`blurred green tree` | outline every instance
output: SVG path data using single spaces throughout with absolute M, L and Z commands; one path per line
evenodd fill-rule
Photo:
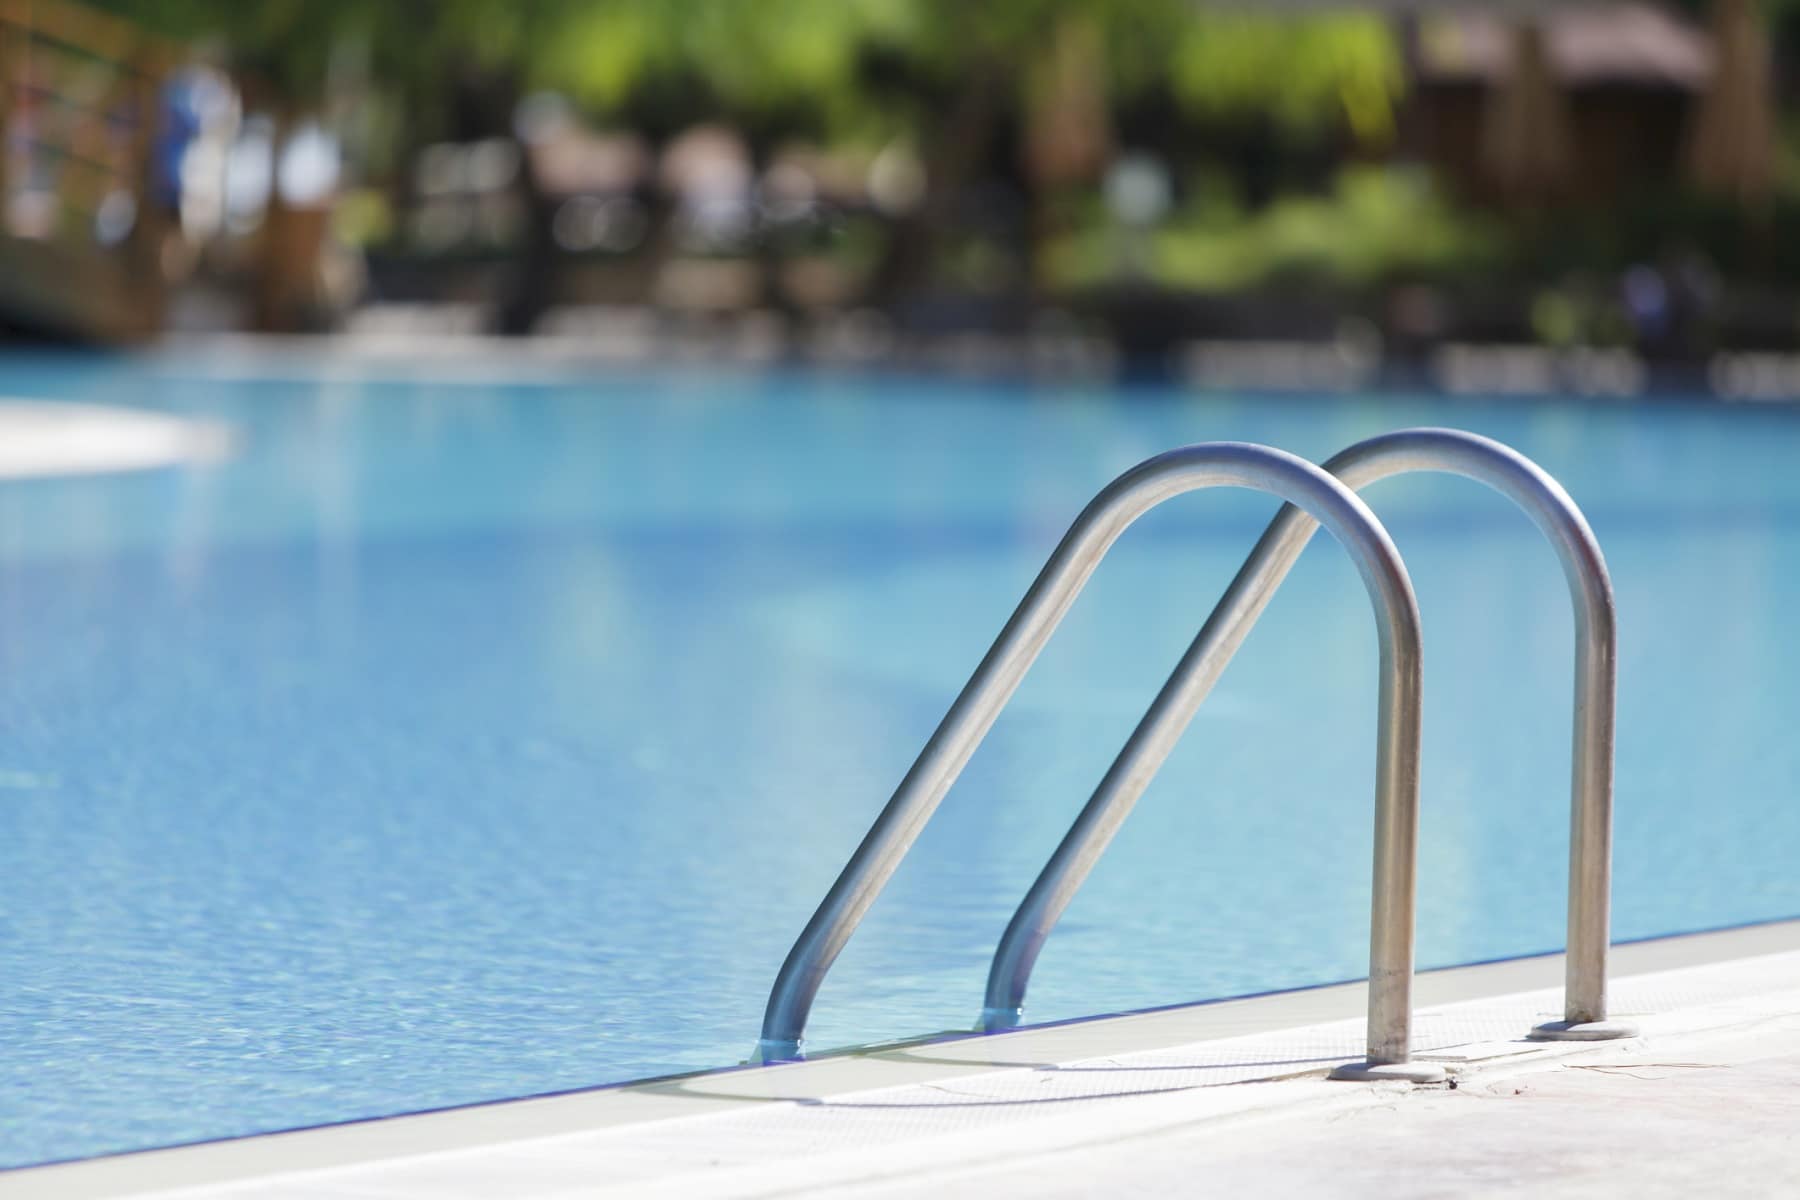
M 1293 136 L 1325 137 L 1347 128 L 1357 139 L 1378 143 L 1390 136 L 1403 74 L 1393 32 L 1380 16 L 1326 12 L 1276 17 L 1241 11 L 1210 11 L 1190 0 L 1012 0 L 986 5 L 950 0 L 489 0 L 103 0 L 102 6 L 176 37 L 220 39 L 262 106 L 295 113 L 324 105 L 339 55 L 353 46 L 363 75 L 396 115 L 396 153 L 441 133 L 454 88 L 472 76 L 484 77 L 492 132 L 504 130 L 512 103 L 531 89 L 557 90 L 591 113 L 659 136 L 704 119 L 723 119 L 743 130 L 760 152 L 787 136 L 913 148 L 924 167 L 924 192 L 916 208 L 895 217 L 875 286 L 889 296 L 929 283 L 974 180 L 998 173 L 1020 198 L 1015 250 L 1024 280 L 1037 279 L 1041 247 L 1057 231 L 1059 195 L 1092 184 L 1109 160 L 1118 110 L 1148 95 L 1173 99 L 1174 111 L 1210 123 L 1254 116 Z

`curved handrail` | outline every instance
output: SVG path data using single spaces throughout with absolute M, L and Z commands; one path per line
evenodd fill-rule
M 1556 481 L 1529 459 L 1499 442 L 1463 431 L 1427 428 L 1400 431 L 1358 442 L 1323 465 L 1354 491 L 1389 476 L 1410 471 L 1446 472 L 1474 478 L 1514 500 L 1553 545 L 1562 563 L 1574 605 L 1576 648 L 1568 937 L 1565 1020 L 1535 1028 L 1533 1037 L 1596 1039 L 1629 1035 L 1631 1026 L 1606 1020 L 1616 660 L 1616 623 L 1611 583 L 1599 545 L 1580 510 Z M 1018 1023 L 1031 970 L 1049 932 L 1185 729 L 1317 528 L 1315 519 L 1289 504 L 1276 516 L 1013 916 L 999 944 L 990 969 L 981 1028 L 1008 1029 Z
M 1215 486 L 1241 486 L 1276 494 L 1327 527 L 1353 558 L 1375 608 L 1379 639 L 1380 681 L 1368 1053 L 1371 1064 L 1403 1064 L 1409 1055 L 1419 768 L 1421 657 L 1417 603 L 1402 561 L 1383 527 L 1350 489 L 1312 463 L 1276 449 L 1241 443 L 1208 443 L 1178 449 L 1147 460 L 1112 481 L 1079 515 L 790 950 L 771 991 L 755 1058 L 764 1062 L 796 1059 L 811 1006 L 827 971 L 1110 546 L 1141 514 L 1179 493 Z

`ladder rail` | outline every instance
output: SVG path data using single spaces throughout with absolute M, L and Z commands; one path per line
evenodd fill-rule
M 1424 428 L 1399 431 L 1356 443 L 1323 465 L 1354 492 L 1395 474 L 1428 471 L 1468 476 L 1507 496 L 1531 518 L 1559 555 L 1574 607 L 1576 645 L 1565 1019 L 1534 1028 L 1532 1037 L 1593 1040 L 1631 1035 L 1631 1025 L 1607 1019 L 1606 985 L 1610 914 L 1610 878 L 1617 650 L 1615 604 L 1604 556 L 1583 514 L 1556 480 L 1531 460 L 1499 442 L 1458 430 Z M 980 1027 L 992 1031 L 1018 1024 L 1030 973 L 1053 927 L 1318 528 L 1313 517 L 1289 504 L 1273 520 L 1010 921 L 992 959 Z
M 1310 462 L 1282 451 L 1243 443 L 1209 443 L 1177 449 L 1147 460 L 1112 481 L 1078 516 L 806 926 L 782 964 L 767 1004 L 756 1061 L 771 1062 L 797 1059 L 810 1009 L 829 968 L 1111 545 L 1143 513 L 1178 494 L 1209 487 L 1240 486 L 1275 494 L 1325 526 L 1351 556 L 1366 586 L 1376 618 L 1379 652 L 1376 807 L 1371 921 L 1370 1012 L 1366 1065 L 1429 1076 L 1437 1069 L 1404 1065 L 1409 1058 L 1421 711 L 1421 643 L 1416 599 L 1402 560 L 1382 525 L 1349 487 Z

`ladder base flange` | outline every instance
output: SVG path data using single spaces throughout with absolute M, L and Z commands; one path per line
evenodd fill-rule
M 1330 1072 L 1329 1079 L 1336 1080 L 1362 1082 L 1407 1082 L 1417 1084 L 1431 1084 L 1447 1082 L 1448 1074 L 1442 1065 L 1412 1061 L 1392 1063 L 1377 1063 L 1365 1060 L 1341 1065 Z
M 1606 1020 L 1575 1022 L 1565 1021 L 1546 1022 L 1533 1027 L 1527 1036 L 1530 1041 L 1598 1041 L 1613 1040 L 1638 1036 L 1639 1030 L 1635 1024 L 1624 1021 L 1605 1019 Z

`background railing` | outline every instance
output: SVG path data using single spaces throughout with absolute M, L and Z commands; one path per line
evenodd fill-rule
M 61 0 L 0 0 L 0 266 L 0 320 L 13 325 L 110 338 L 141 336 L 160 326 L 166 288 L 160 259 L 168 205 L 159 186 L 156 147 L 163 80 L 176 61 L 176 48 L 126 20 Z

